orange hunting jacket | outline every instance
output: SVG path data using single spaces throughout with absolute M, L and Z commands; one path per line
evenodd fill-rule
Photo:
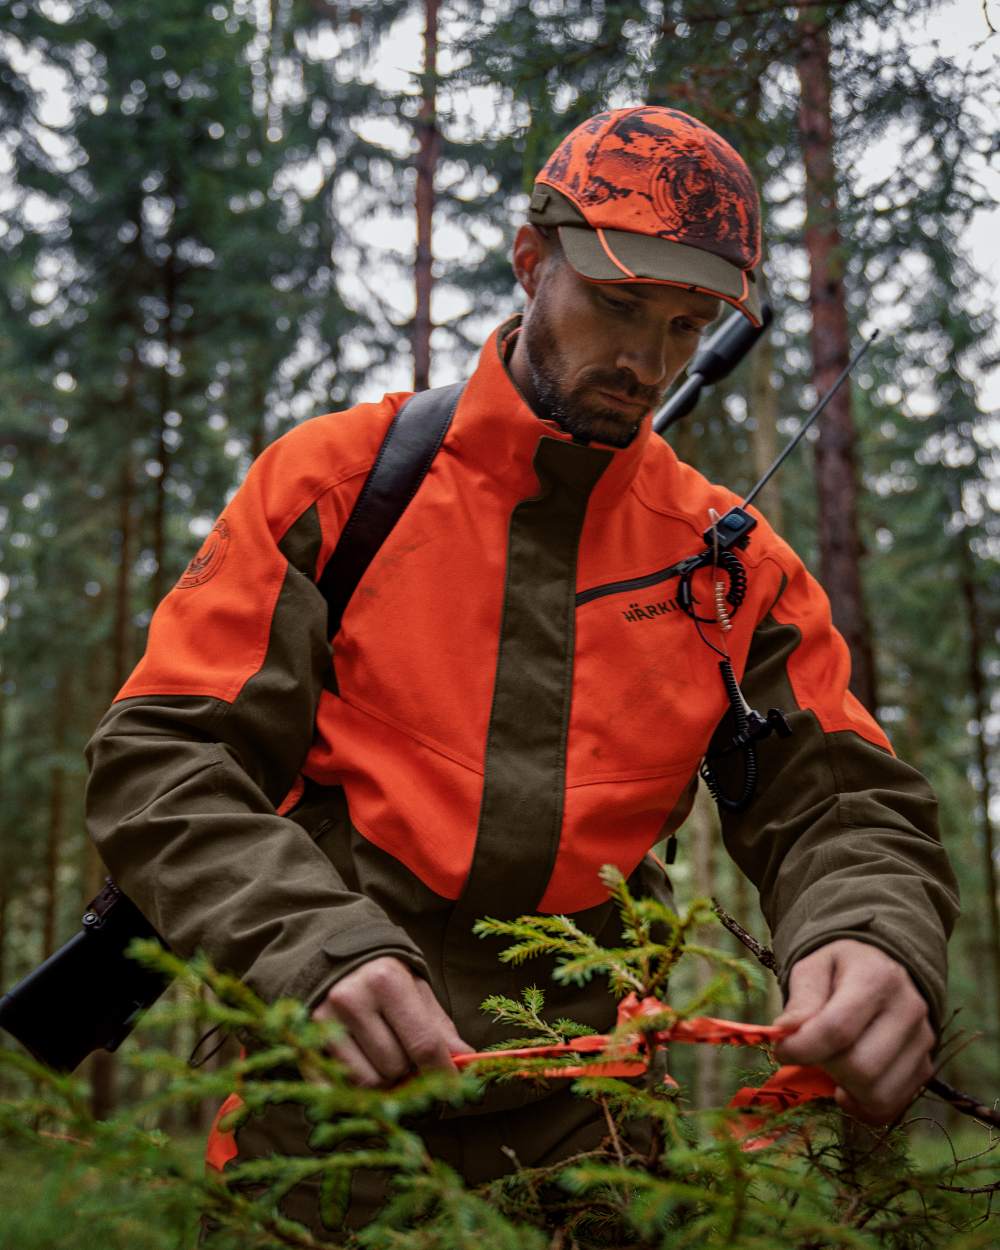
M 613 862 L 643 891 L 664 891 L 663 875 L 646 853 L 685 820 L 699 763 L 728 708 L 717 658 L 676 603 L 676 563 L 700 550 L 711 507 L 722 513 L 738 499 L 681 462 L 646 422 L 625 450 L 581 445 L 526 406 L 501 356 L 508 323 L 488 340 L 431 470 L 351 598 L 331 650 L 318 579 L 405 393 L 306 421 L 260 455 L 202 548 L 153 616 L 146 652 L 89 744 L 88 829 L 115 879 L 181 956 L 200 948 L 270 1001 L 289 994 L 315 1005 L 334 981 L 372 957 L 392 953 L 428 978 L 465 1039 L 477 1046 L 502 1038 L 477 1009 L 484 995 L 547 979 L 541 967 L 501 968 L 495 942 L 474 938 L 470 926 L 479 917 L 568 912 L 603 941 L 617 924 L 597 871 Z M 945 1004 L 945 942 L 957 910 L 954 881 L 934 827 L 935 799 L 919 774 L 895 758 L 882 731 L 848 691 L 849 653 L 831 624 L 827 598 L 792 551 L 761 517 L 742 558 L 750 586 L 725 641 L 752 707 L 784 709 L 795 732 L 761 744 L 759 795 L 744 814 L 724 816 L 725 845 L 756 886 L 782 968 L 830 939 L 847 936 L 873 943 L 906 965 L 939 1021 Z M 614 1008 L 602 986 L 551 988 L 552 1009 L 606 1027 Z M 695 587 L 702 604 L 713 599 L 707 572 Z

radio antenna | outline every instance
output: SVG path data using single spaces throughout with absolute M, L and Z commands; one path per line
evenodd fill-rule
M 750 504 L 802 439 L 859 360 L 862 358 L 879 335 L 877 328 L 854 353 L 848 363 L 822 398 L 806 418 L 797 432 L 743 501 L 741 506 L 745 508 Z

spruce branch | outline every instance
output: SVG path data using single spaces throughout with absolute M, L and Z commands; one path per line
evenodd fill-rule
M 1000 1111 L 995 1107 L 989 1107 L 973 1096 L 959 1090 L 937 1077 L 933 1077 L 927 1082 L 926 1089 L 930 1092 L 936 1094 L 959 1111 L 993 1127 L 1000 1128 Z
M 558 982 L 583 984 L 597 974 L 607 975 L 612 993 L 618 999 L 634 991 L 640 998 L 665 992 L 672 969 L 688 947 L 689 936 L 711 917 L 709 901 L 697 899 L 680 915 L 658 900 L 633 898 L 623 874 L 615 866 L 605 866 L 600 874 L 618 911 L 625 947 L 603 948 L 591 935 L 580 929 L 571 918 L 559 915 L 525 915 L 509 921 L 486 918 L 477 921 L 472 930 L 479 936 L 497 936 L 515 939 L 498 956 L 502 962 L 517 965 L 540 954 L 554 958 L 556 966 L 553 976 Z M 713 950 L 710 957 L 719 962 L 728 958 Z
M 611 1115 L 607 1098 L 599 1094 L 597 1101 L 602 1110 L 608 1130 L 609 1138 L 620 1164 L 624 1167 L 626 1163 L 625 1156 L 615 1123 Z
M 1000 1180 L 983 1186 L 973 1186 L 967 1187 L 942 1184 L 937 1187 L 944 1191 L 970 1195 L 989 1194 L 1000 1192 Z
M 959 1090 L 934 1075 L 927 1083 L 925 1088 L 930 1093 L 935 1094 L 964 1114 L 996 1127 L 1000 1127 L 1000 1111 L 989 1107 L 974 1096 Z M 772 951 L 761 944 L 724 909 L 717 899 L 713 898 L 712 903 L 713 910 L 725 928 L 735 936 L 755 957 L 760 963 L 777 977 L 779 970 L 776 959 Z M 952 1057 L 969 1042 L 959 1040 Z M 939 1068 L 945 1060 L 939 1060 Z M 953 1038 L 949 1045 L 956 1044 Z M 948 1023 L 954 1019 L 954 1012 Z
M 597 1030 L 564 1018 L 550 1023 L 541 1016 L 544 1005 L 544 991 L 533 985 L 523 988 L 521 1002 L 499 994 L 489 995 L 480 1005 L 480 1010 L 493 1016 L 496 1022 L 529 1031 L 527 1036 L 509 1039 L 488 1049 L 507 1049 L 556 1044 L 560 1044 L 572 1038 L 591 1035 Z
M 208 1073 L 151 1050 L 128 1060 L 142 1071 L 158 1071 L 168 1079 L 132 1112 L 140 1120 L 154 1108 L 238 1089 L 243 1105 L 227 1117 L 224 1130 L 279 1103 L 292 1104 L 310 1125 L 307 1154 L 231 1161 L 223 1179 L 172 1159 L 170 1138 L 117 1121 L 94 1123 L 81 1090 L 17 1055 L 6 1068 L 20 1080 L 37 1080 L 34 1094 L 0 1108 L 0 1123 L 15 1130 L 27 1107 L 33 1120 L 19 1132 L 50 1152 L 73 1152 L 106 1175 L 143 1174 L 143 1191 L 190 1193 L 223 1235 L 248 1250 L 314 1250 L 336 1244 L 344 1250 L 529 1250 L 670 1246 L 672 1250 L 771 1250 L 776 1244 L 828 1250 L 871 1250 L 886 1244 L 909 1250 L 947 1243 L 952 1228 L 973 1233 L 968 1211 L 976 1197 L 988 1204 L 1000 1190 L 982 1162 L 951 1159 L 945 1171 L 916 1168 L 904 1158 L 905 1125 L 882 1136 L 883 1148 L 846 1153 L 837 1136 L 838 1114 L 818 1108 L 795 1108 L 773 1119 L 771 1127 L 795 1130 L 796 1155 L 766 1151 L 747 1156 L 723 1126 L 744 1119 L 738 1112 L 691 1112 L 679 1091 L 662 1088 L 651 1052 L 649 1085 L 596 1074 L 573 1079 L 572 1092 L 593 1102 L 602 1144 L 559 1163 L 533 1168 L 516 1159 L 514 1174 L 474 1188 L 434 1157 L 407 1118 L 481 1087 L 475 1078 L 430 1072 L 392 1090 L 363 1089 L 349 1083 L 343 1066 L 324 1051 L 331 1036 L 329 1022 L 313 1023 L 300 1003 L 265 1004 L 201 967 L 228 995 L 226 1003 L 191 998 L 189 1018 L 204 1021 L 220 1009 L 239 1022 L 249 1044 L 245 1056 Z M 710 961 L 716 976 L 699 996 L 625 1022 L 612 1038 L 663 1029 L 714 1001 L 745 974 L 744 962 L 693 940 L 704 905 L 676 913 L 643 899 L 631 900 L 622 881 L 613 885 L 621 909 L 624 946 L 604 949 L 562 917 L 522 918 L 515 942 L 541 937 L 558 948 L 556 972 L 597 971 L 649 984 L 687 955 Z M 572 1020 L 546 1018 L 544 990 L 529 985 L 517 999 L 491 994 L 483 1004 L 503 1023 L 530 1034 L 529 1044 L 557 1044 L 592 1031 Z M 387 1205 L 365 1230 L 346 1231 L 352 1177 L 359 1169 L 388 1171 L 392 1177 Z M 307 1183 L 316 1193 L 330 1233 L 324 1240 L 278 1210 L 281 1200 Z M 522 1079 L 530 1062 L 498 1059 L 488 1062 Z M 626 1126 L 629 1121 L 650 1123 L 649 1142 Z M 551 1072 L 561 1061 L 539 1058 L 536 1069 Z M 589 1058 L 570 1054 L 563 1062 L 575 1068 Z

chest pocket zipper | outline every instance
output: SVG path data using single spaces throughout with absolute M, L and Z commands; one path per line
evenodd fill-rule
M 576 594 L 575 601 L 578 608 L 600 597 L 644 589 L 679 576 L 686 571 L 691 558 L 687 558 L 663 569 L 639 577 L 606 584 L 587 589 Z

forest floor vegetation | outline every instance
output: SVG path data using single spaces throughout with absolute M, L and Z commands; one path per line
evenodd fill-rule
M 1000 1135 L 971 1119 L 953 1133 L 920 1106 L 892 1128 L 871 1129 L 846 1119 L 830 1101 L 808 1102 L 749 1126 L 740 1111 L 695 1109 L 685 1086 L 664 1084 L 656 1033 L 665 1024 L 736 1013 L 766 974 L 759 965 L 703 943 L 712 908 L 700 899 L 677 914 L 653 899 L 633 899 L 619 873 L 608 871 L 605 879 L 622 917 L 625 942 L 619 949 L 603 949 L 564 916 L 481 922 L 478 931 L 506 938 L 505 963 L 549 957 L 556 981 L 579 982 L 603 975 L 619 1003 L 630 995 L 667 1001 L 666 984 L 683 960 L 706 962 L 713 974 L 694 993 L 676 992 L 685 979 L 674 975 L 669 1009 L 620 1027 L 605 1054 L 481 1059 L 459 1074 L 426 1073 L 388 1091 L 354 1087 L 326 1049 L 338 1026 L 310 1020 L 303 1003 L 262 1004 L 239 980 L 218 972 L 201 956 L 187 963 L 146 942 L 136 952 L 178 979 L 182 993 L 149 1013 L 142 1029 L 170 1028 L 182 1020 L 217 1025 L 251 1046 L 244 1056 L 209 1071 L 152 1045 L 128 1058 L 152 1076 L 146 1100 L 107 1120 L 92 1118 L 85 1082 L 52 1073 L 17 1051 L 0 1049 L 0 1246 L 24 1250 L 194 1250 L 200 1217 L 212 1219 L 204 1250 L 315 1250 L 328 1245 L 360 1250 L 667 1250 L 995 1250 L 1000 1244 Z M 600 1109 L 609 1131 L 598 1149 L 546 1169 L 523 1167 L 488 1185 L 471 1188 L 450 1168 L 430 1156 L 409 1120 L 442 1099 L 458 1105 L 477 1096 L 486 1081 L 564 1079 Z M 166 1109 L 186 1107 L 208 1096 L 221 1101 L 235 1088 L 243 1100 L 223 1129 L 274 1102 L 296 1101 L 315 1125 L 310 1156 L 233 1161 L 223 1175 L 204 1168 L 202 1139 L 150 1127 Z M 530 987 L 519 1002 L 491 994 L 483 1006 L 510 1029 L 510 1045 L 558 1047 L 589 1032 L 572 1021 L 548 1019 L 543 989 Z M 387 1204 L 369 1226 L 351 1233 L 345 1222 L 353 1171 L 361 1166 L 388 1169 L 394 1177 Z M 325 1232 L 321 1238 L 281 1212 L 281 1198 L 305 1177 L 319 1183 Z M 592 1065 L 636 1041 L 645 1074 L 629 1079 Z M 758 1087 L 777 1067 L 765 1047 L 742 1053 L 741 1078 Z M 630 1119 L 647 1125 L 647 1135 L 627 1133 Z M 744 1150 L 754 1133 L 766 1146 Z M 566 1062 L 575 1076 L 551 1075 Z

